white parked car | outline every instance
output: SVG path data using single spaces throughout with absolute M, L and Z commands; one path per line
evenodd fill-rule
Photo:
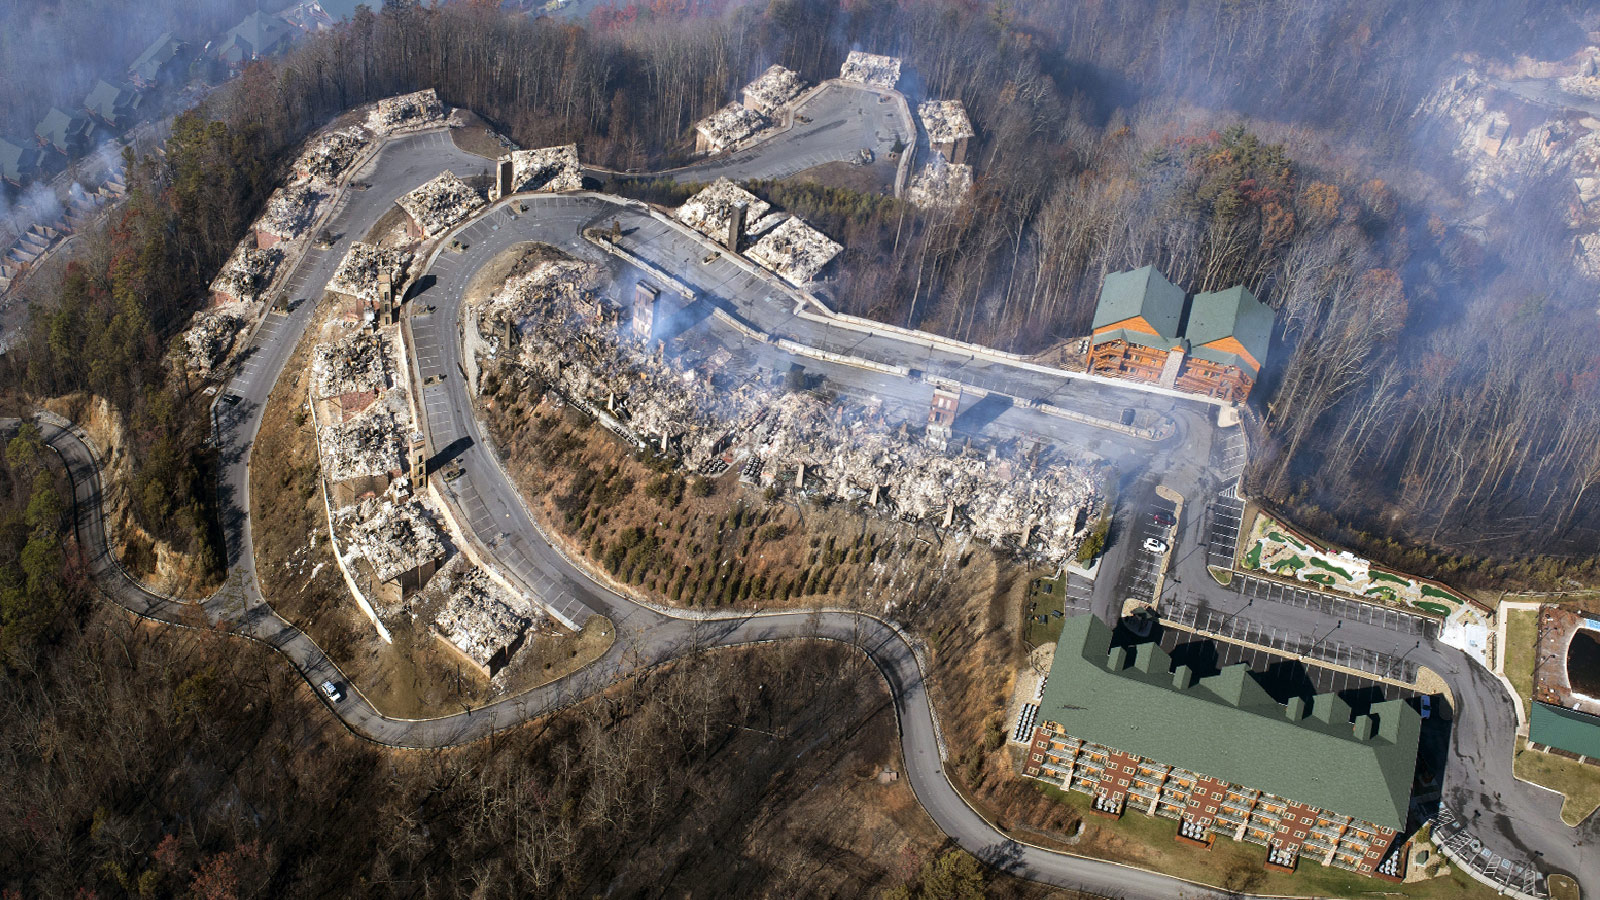
M 1155 553 L 1165 553 L 1169 549 L 1166 543 L 1155 538 L 1146 538 L 1143 543 L 1143 548 L 1148 551 Z
M 320 687 L 323 693 L 333 702 L 338 702 L 342 700 L 344 695 L 342 690 L 336 684 L 330 680 L 326 680 L 321 683 Z

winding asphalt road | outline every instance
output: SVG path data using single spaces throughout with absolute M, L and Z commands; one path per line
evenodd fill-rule
M 1159 480 L 1192 501 L 1180 526 L 1180 549 L 1204 547 L 1199 510 L 1223 479 L 1210 462 L 1217 433 L 1204 404 L 1039 373 L 912 340 L 867 337 L 798 317 L 784 287 L 719 258 L 707 262 L 696 239 L 629 204 L 596 195 L 530 196 L 530 213 L 513 219 L 501 204 L 462 227 L 470 252 L 443 256 L 427 271 L 435 279 L 422 295 L 435 313 L 410 317 L 418 370 L 447 376 L 422 393 L 432 447 L 460 446 L 466 475 L 449 485 L 447 500 L 501 568 L 543 602 L 605 614 L 618 626 L 618 639 L 604 658 L 573 677 L 467 712 L 435 719 L 407 720 L 383 716 L 355 691 L 332 708 L 354 732 L 396 747 L 437 747 L 474 740 L 589 696 L 610 683 L 698 648 L 811 637 L 851 642 L 867 653 L 887 679 L 894 696 L 909 783 L 936 823 L 959 844 L 1008 872 L 1057 885 L 1117 896 L 1147 898 L 1223 896 L 1173 877 L 1017 844 L 986 823 L 955 791 L 943 771 L 939 736 L 914 646 L 894 625 L 864 614 L 844 611 L 695 616 L 640 604 L 609 589 L 554 549 L 535 525 L 478 426 L 464 379 L 450 369 L 461 360 L 457 311 L 465 281 L 499 250 L 521 241 L 541 240 L 586 256 L 600 253 L 578 237 L 585 224 L 618 217 L 632 233 L 623 246 L 690 285 L 696 296 L 679 311 L 698 327 L 715 327 L 707 309 L 713 305 L 763 330 L 822 348 L 943 373 L 1019 398 L 1046 398 L 1096 411 L 1135 406 L 1170 417 L 1178 426 L 1165 441 L 1149 442 L 1003 403 L 971 428 L 991 435 L 1032 435 L 1098 453 L 1141 478 Z M 248 456 L 267 396 L 311 318 L 312 303 L 302 303 L 287 315 L 270 314 L 217 408 L 229 570 L 227 585 L 199 607 L 206 620 L 279 649 L 313 685 L 338 672 L 321 649 L 262 602 L 250 548 Z M 1459 706 L 1447 785 L 1464 813 L 1511 817 L 1518 835 L 1533 834 L 1546 863 L 1581 877 L 1583 841 L 1537 824 L 1547 816 L 1558 823 L 1548 797 L 1511 778 L 1506 717 L 1511 705 L 1497 682 L 1460 654 L 1431 640 L 1414 650 L 1451 683 Z M 355 178 L 372 186 L 345 192 L 328 227 L 342 236 L 333 249 L 309 252 L 287 279 L 293 296 L 317 298 L 351 239 L 361 237 L 401 195 L 449 167 L 462 175 L 487 169 L 485 161 L 458 151 L 442 131 L 393 139 Z M 117 602 L 139 615 L 176 624 L 195 624 L 196 607 L 153 595 L 128 578 L 106 548 L 97 460 L 89 442 L 69 423 L 40 421 L 73 479 L 78 533 L 97 583 Z M 926 385 L 807 358 L 804 363 L 843 389 L 926 410 Z M 1246 616 L 1265 612 L 1204 576 L 1204 550 L 1193 550 L 1199 562 L 1179 554 L 1170 592 L 1202 592 L 1214 604 L 1234 602 Z M 755 365 L 779 363 L 770 346 L 745 346 Z M 1113 578 L 1096 587 L 1096 609 L 1110 605 Z M 1340 623 L 1357 640 L 1395 640 Z M 1124 546 L 1105 559 L 1116 572 Z M 1305 610 L 1307 627 L 1322 626 L 1314 611 Z M 726 342 L 739 347 L 738 333 L 727 328 Z

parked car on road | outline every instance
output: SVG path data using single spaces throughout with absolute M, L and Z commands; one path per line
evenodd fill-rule
M 342 700 L 344 696 L 343 691 L 335 683 L 330 680 L 324 680 L 320 686 L 323 693 L 333 702 L 338 702 Z
M 1145 550 L 1158 554 L 1167 552 L 1169 546 L 1164 542 L 1155 538 L 1146 538 L 1142 545 Z

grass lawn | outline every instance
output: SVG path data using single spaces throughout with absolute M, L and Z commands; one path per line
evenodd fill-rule
M 1460 604 L 1465 602 L 1462 598 L 1449 592 L 1438 589 L 1430 585 L 1423 584 L 1420 589 L 1422 596 L 1429 596 Z
M 1576 882 L 1566 876 L 1558 874 L 1551 874 L 1548 879 L 1548 888 L 1552 900 L 1580 900 L 1580 891 Z
M 1347 581 L 1353 580 L 1352 574 L 1346 570 L 1342 568 L 1323 561 L 1319 559 L 1312 559 L 1309 563 L 1313 566 L 1338 575 Z
M 1272 570 L 1280 574 L 1285 570 L 1291 573 L 1297 572 L 1306 566 L 1306 562 L 1296 555 L 1272 564 Z
M 1263 549 L 1263 545 L 1258 541 L 1244 557 L 1244 562 L 1247 567 L 1255 569 L 1259 569 L 1261 564 L 1260 559 Z
M 1556 790 L 1565 796 L 1561 816 L 1566 824 L 1576 826 L 1600 807 L 1600 767 L 1587 765 L 1552 754 L 1526 750 L 1526 739 L 1518 738 L 1516 755 L 1514 761 L 1514 774 L 1519 778 Z
M 1448 616 L 1454 611 L 1452 607 L 1441 604 L 1428 601 L 1417 601 L 1413 605 L 1418 608 L 1431 613 L 1442 616 Z
M 1325 586 L 1332 587 L 1336 585 L 1336 581 L 1333 576 L 1320 573 L 1310 573 L 1303 576 L 1306 580 L 1315 582 Z
M 1303 857 L 1292 875 L 1265 870 L 1266 848 L 1218 836 L 1209 850 L 1176 842 L 1177 822 L 1130 811 L 1115 821 L 1091 814 L 1089 797 L 1036 782 L 1038 788 L 1053 798 L 1076 808 L 1086 825 L 1081 840 L 1072 852 L 1173 874 L 1200 883 L 1236 891 L 1295 896 L 1344 897 L 1396 897 L 1435 900 L 1458 897 L 1479 900 L 1496 897 L 1496 893 L 1467 876 L 1451 863 L 1449 875 L 1412 884 L 1398 884 L 1323 865 Z
M 1398 595 L 1395 590 L 1386 586 L 1381 585 L 1370 587 L 1364 592 L 1364 595 L 1371 596 L 1379 596 L 1393 602 L 1398 602 Z
M 1301 550 L 1309 549 L 1307 545 L 1292 536 L 1275 531 L 1268 532 L 1268 537 L 1281 543 L 1287 543 L 1292 545 Z
M 1232 570 L 1216 566 L 1207 565 L 1207 571 L 1220 585 L 1227 586 L 1231 584 L 1232 574 Z
M 1372 581 L 1385 581 L 1404 586 L 1408 586 L 1413 583 L 1408 579 L 1379 570 L 1374 569 L 1369 571 L 1369 576 Z
M 1502 670 L 1518 694 L 1523 700 L 1525 715 L 1531 701 L 1531 694 L 1534 659 L 1536 651 L 1538 610 L 1513 610 L 1506 612 L 1506 645 L 1502 650 Z
M 1057 642 L 1065 619 L 1056 613 L 1063 612 L 1067 577 L 1064 573 L 1057 578 L 1038 578 L 1029 592 L 1024 610 L 1024 638 L 1032 646 Z M 1046 622 L 1040 622 L 1038 616 L 1046 616 Z

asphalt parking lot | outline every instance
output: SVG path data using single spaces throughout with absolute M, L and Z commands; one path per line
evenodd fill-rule
M 1175 628 L 1162 628 L 1158 641 L 1173 658 L 1175 664 L 1187 664 L 1201 677 L 1216 673 L 1223 667 L 1241 662 L 1246 663 L 1269 694 L 1281 704 L 1291 697 L 1332 692 L 1346 693 L 1348 699 L 1360 695 L 1368 702 L 1392 699 L 1407 699 L 1421 695 L 1416 690 L 1367 678 L 1348 672 L 1306 664 L 1277 653 L 1192 633 Z
M 1218 611 L 1199 604 L 1172 599 L 1163 606 L 1162 617 L 1196 631 L 1271 648 L 1287 655 L 1305 657 L 1366 672 L 1378 677 L 1410 682 L 1416 677 L 1417 665 L 1399 656 L 1347 644 L 1337 639 L 1338 625 L 1319 635 L 1311 635 L 1288 628 L 1268 625 L 1250 618 Z
M 1206 533 L 1208 565 L 1231 568 L 1241 528 L 1245 503 L 1235 495 L 1237 483 L 1236 478 L 1224 487 L 1209 506 L 1207 512 L 1209 523 Z
M 1129 556 L 1119 579 L 1118 599 L 1132 599 L 1144 603 L 1153 603 L 1156 584 L 1170 552 L 1176 529 L 1176 504 L 1152 493 L 1147 501 L 1137 506 L 1137 517 L 1131 529 Z M 1149 549 L 1144 545 L 1147 540 L 1160 541 L 1168 549 L 1160 552 Z M 1158 524 L 1157 517 L 1174 524 Z

